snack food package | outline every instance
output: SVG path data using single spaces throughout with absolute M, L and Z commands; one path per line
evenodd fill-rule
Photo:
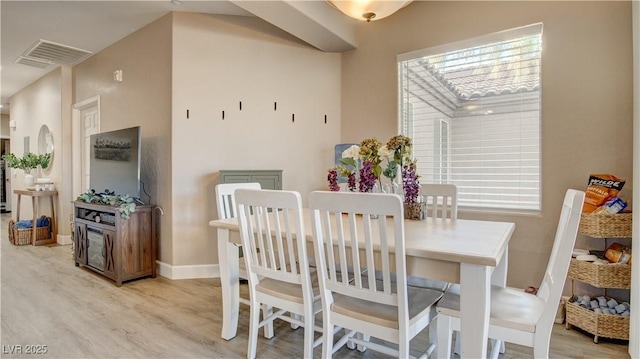
M 589 180 L 587 188 L 585 192 L 585 198 L 582 213 L 592 213 L 609 199 L 617 196 L 622 189 L 626 181 L 609 174 L 591 174 Z
M 616 214 L 623 211 L 628 205 L 618 197 L 614 197 L 609 199 L 601 206 L 596 209 L 593 213 Z
M 609 260 L 610 262 L 614 263 L 627 264 L 631 264 L 631 250 L 630 248 L 619 243 L 612 243 L 605 252 L 605 258 Z

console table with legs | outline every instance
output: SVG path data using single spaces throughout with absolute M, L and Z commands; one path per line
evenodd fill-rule
M 21 196 L 23 195 L 31 197 L 33 213 L 33 222 L 32 239 L 31 243 L 36 246 L 41 245 L 55 243 L 57 236 L 57 230 L 55 212 L 55 208 L 57 200 L 58 191 L 46 191 L 24 190 L 15 189 L 13 193 L 17 195 L 17 208 L 16 221 L 20 221 L 21 203 Z M 51 223 L 51 234 L 50 238 L 42 239 L 37 239 L 36 233 L 39 205 L 39 199 L 44 197 L 45 198 L 49 198 L 50 203 Z

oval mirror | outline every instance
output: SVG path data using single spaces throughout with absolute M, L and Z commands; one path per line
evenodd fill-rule
M 53 161 L 53 149 L 54 151 L 53 142 L 53 138 L 51 133 L 47 125 L 42 125 L 39 132 L 38 141 L 38 151 L 40 155 L 49 153 L 51 155 L 51 159 L 47 168 L 43 168 L 43 170 L 50 169 Z

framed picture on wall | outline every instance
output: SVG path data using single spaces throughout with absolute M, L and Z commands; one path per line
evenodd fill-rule
M 342 153 L 350 147 L 354 145 L 360 145 L 356 143 L 344 143 L 342 144 L 336 144 L 334 148 L 334 162 L 335 166 L 340 165 L 340 160 L 342 157 Z M 342 176 L 341 177 L 339 172 L 338 175 L 338 183 L 345 183 L 347 182 L 347 178 Z

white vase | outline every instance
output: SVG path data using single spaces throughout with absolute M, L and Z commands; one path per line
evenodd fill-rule
M 25 187 L 29 188 L 30 187 L 34 187 L 34 176 L 29 173 L 25 173 L 25 178 L 24 176 L 25 183 Z

